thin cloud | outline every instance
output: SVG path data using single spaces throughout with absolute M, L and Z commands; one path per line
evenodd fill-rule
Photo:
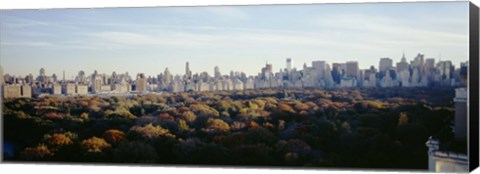
M 330 33 L 329 40 L 335 40 L 344 39 L 354 43 L 362 43 L 381 46 L 385 47 L 385 44 L 420 46 L 425 47 L 445 47 L 443 44 L 465 46 L 468 42 L 468 34 L 463 33 L 461 30 L 453 32 L 442 31 L 441 29 L 427 29 L 424 27 L 413 27 L 412 24 L 420 23 L 423 21 L 403 21 L 399 19 L 394 19 L 389 17 L 379 16 L 360 15 L 348 14 L 341 14 L 337 15 L 333 15 L 318 17 L 313 21 L 314 25 L 325 32 Z
M 131 48 L 143 48 L 143 46 L 150 46 L 173 47 L 185 49 L 210 48 L 225 48 L 248 47 L 253 48 L 266 45 L 303 46 L 319 46 L 333 43 L 329 42 L 325 42 L 318 39 L 319 36 L 310 35 L 305 33 L 289 34 L 259 31 L 232 31 L 219 33 L 205 34 L 190 32 L 181 32 L 170 30 L 162 30 L 157 33 L 151 34 L 143 34 L 131 32 L 123 32 L 115 31 L 92 33 L 85 33 L 84 35 L 91 38 L 83 44 L 94 43 L 116 44 L 120 47 Z
M 33 20 L 17 17 L 2 15 L 2 20 L 1 24 L 3 24 L 6 28 L 11 29 L 18 29 L 35 27 L 42 26 L 47 26 L 48 24 L 48 23 L 40 21 Z
M 10 46 L 19 46 L 36 47 L 41 47 L 52 46 L 54 45 L 48 42 L 44 42 L 30 41 L 4 41 L 6 42 L 1 42 L 1 45 Z

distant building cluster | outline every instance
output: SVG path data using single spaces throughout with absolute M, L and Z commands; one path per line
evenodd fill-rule
M 65 80 L 65 71 L 62 79 L 58 79 L 56 74 L 47 77 L 45 69 L 41 68 L 37 78 L 30 74 L 25 77 L 19 77 L 4 73 L 0 66 L 0 81 L 2 85 L 2 93 L 4 98 L 34 97 L 45 95 L 78 95 L 159 92 L 218 91 L 276 88 L 304 88 L 313 87 L 332 88 L 355 87 L 422 87 L 445 86 L 465 86 L 468 62 L 462 63 L 459 68 L 455 68 L 451 61 L 446 60 L 435 62 L 434 58 L 424 58 L 421 53 L 408 63 L 404 55 L 395 67 L 391 58 L 380 58 L 378 69 L 372 66 L 368 69 L 360 69 L 358 61 L 348 61 L 344 63 L 332 63 L 331 65 L 324 61 L 313 61 L 309 67 L 305 62 L 302 69 L 298 70 L 293 66 L 293 61 L 290 57 L 286 59 L 286 67 L 274 73 L 272 64 L 267 63 L 256 76 L 248 76 L 242 72 L 231 72 L 227 74 L 222 74 L 218 66 L 214 67 L 213 77 L 206 72 L 194 73 L 190 70 L 190 65 L 187 61 L 184 75 L 173 75 L 167 68 L 161 73 L 154 77 L 140 73 L 133 79 L 128 73 L 120 74 L 114 72 L 110 75 L 106 74 L 100 74 L 96 71 L 90 75 L 86 75 L 84 71 L 80 71 L 74 79 Z

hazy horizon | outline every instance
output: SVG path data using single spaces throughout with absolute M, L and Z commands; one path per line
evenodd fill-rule
M 185 74 L 185 62 L 190 62 L 190 68 L 194 73 L 207 72 L 212 76 L 214 67 L 218 66 L 222 74 L 227 74 L 231 71 L 244 72 L 248 75 L 256 75 L 267 62 L 272 64 L 275 72 L 285 67 L 285 58 L 292 58 L 296 69 L 302 69 L 304 62 L 310 67 L 312 61 L 323 60 L 329 63 L 343 63 L 347 61 L 358 61 L 362 70 L 374 65 L 377 69 L 380 58 L 387 57 L 393 59 L 394 63 L 399 62 L 403 52 L 409 62 L 419 53 L 424 54 L 426 58 L 449 60 L 458 68 L 460 62 L 468 61 L 468 2 L 418 2 L 416 3 L 376 3 L 342 4 L 288 5 L 186 7 L 126 8 L 29 10 L 1 10 L 0 21 L 1 44 L 0 61 L 5 73 L 24 76 L 29 74 L 38 75 L 39 68 L 45 68 L 47 75 L 56 74 L 60 79 L 65 69 L 67 79 L 77 75 L 78 71 L 82 70 L 89 74 L 96 70 L 100 73 L 110 74 L 114 71 L 118 73 L 128 72 L 133 76 L 138 73 L 144 73 L 148 76 L 153 76 L 163 72 L 168 67 L 173 74 Z

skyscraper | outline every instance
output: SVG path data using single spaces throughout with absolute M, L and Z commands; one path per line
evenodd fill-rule
M 425 59 L 425 66 L 429 68 L 434 68 L 435 64 L 435 59 L 433 58 L 427 58 L 429 59 Z
M 41 76 L 45 76 L 46 74 L 45 69 L 43 68 L 41 68 L 39 72 L 40 77 Z
M 142 73 L 138 73 L 140 74 L 137 74 L 136 83 L 136 91 L 139 92 L 146 92 L 147 90 L 147 80 L 146 76 Z M 188 66 L 188 63 L 187 64 Z
M 220 78 L 221 76 L 220 70 L 218 66 L 215 66 L 214 69 L 214 78 Z
M 97 93 L 101 91 L 102 83 L 102 78 L 96 73 L 95 72 L 92 76 L 92 91 L 93 93 Z
M 439 61 L 437 65 L 437 69 L 438 69 L 442 80 L 449 80 L 451 77 L 451 71 L 452 65 L 451 61 Z
M 313 61 L 312 63 L 312 67 L 314 68 L 315 75 L 313 76 L 317 78 L 316 80 L 318 80 L 316 81 L 324 79 L 324 74 L 326 66 L 326 65 L 325 61 Z
M 186 66 L 185 75 L 187 78 L 187 79 L 191 79 L 192 75 L 192 73 L 189 66 L 189 62 L 186 62 Z
M 173 81 L 173 76 L 169 70 L 168 67 L 164 70 L 163 82 L 168 85 L 169 84 Z
M 408 70 L 408 62 L 406 61 L 405 54 L 403 54 L 400 62 L 396 64 L 397 72 L 399 73 L 405 70 Z
M 272 75 L 272 64 L 269 64 L 267 62 L 264 68 L 262 68 L 262 73 L 263 79 L 269 80 L 271 75 Z
M 359 66 L 357 61 L 350 61 L 346 62 L 345 76 L 350 77 L 358 79 L 358 76 Z
M 388 58 L 381 58 L 379 64 L 379 71 L 381 72 L 386 71 L 386 70 L 391 68 L 393 64 L 393 63 L 392 59 L 391 59 L 387 57 Z
M 287 58 L 286 61 L 286 66 L 287 72 L 290 72 L 292 69 L 293 64 L 292 63 L 292 59 L 291 58 Z
M 431 75 L 432 71 L 434 71 L 435 67 L 435 59 L 433 58 L 427 58 L 429 59 L 425 59 L 424 72 L 423 74 L 429 76 Z
M 424 55 L 419 53 L 414 59 L 411 64 L 413 65 L 411 66 L 418 67 L 423 67 L 424 63 Z

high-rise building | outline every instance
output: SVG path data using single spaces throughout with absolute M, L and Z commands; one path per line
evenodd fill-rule
M 417 67 L 423 67 L 424 63 L 424 55 L 419 53 L 418 55 L 417 53 L 417 55 L 411 63 L 412 66 Z
M 173 80 L 173 76 L 169 70 L 168 66 L 164 71 L 163 77 L 162 81 L 163 79 L 163 81 L 166 85 L 170 84 Z
M 314 73 L 315 71 L 314 78 L 315 76 L 317 81 L 318 81 L 322 79 L 324 79 L 324 74 L 326 66 L 326 65 L 325 61 L 314 61 L 312 62 L 312 66 L 314 69 Z
M 331 72 L 332 72 L 329 64 L 326 64 L 325 66 L 324 75 L 325 87 L 329 88 L 334 86 L 334 83 Z
M 435 59 L 433 58 L 429 58 L 425 59 L 425 67 L 428 67 L 429 69 L 432 68 L 432 70 L 435 66 Z
M 357 86 L 361 87 L 363 86 L 363 82 L 365 78 L 365 70 L 359 70 L 357 81 Z
M 64 83 L 62 86 L 62 93 L 66 95 L 71 95 L 76 94 L 75 84 L 71 83 Z
M 359 66 L 357 61 L 348 61 L 347 63 L 346 61 L 345 67 L 346 65 L 345 72 L 345 76 L 350 77 L 357 79 L 358 79 Z
M 292 70 L 293 64 L 292 59 L 291 58 L 287 58 L 286 61 L 286 66 L 287 72 L 290 72 Z
M 339 72 L 341 76 L 344 76 L 345 74 L 346 64 L 344 63 L 332 63 L 332 71 L 335 71 Z
M 63 94 L 62 93 L 62 88 L 60 84 L 56 83 L 55 82 L 52 86 L 52 94 L 57 95 Z
M 39 72 L 39 76 L 35 79 L 38 81 L 42 84 L 42 85 L 47 83 L 48 82 L 48 78 L 47 78 L 45 69 L 43 68 L 41 68 Z
M 405 54 L 403 54 L 400 62 L 396 64 L 397 72 L 400 73 L 403 71 L 408 70 L 408 62 L 406 61 Z
M 46 76 L 46 72 L 44 68 L 41 68 L 39 71 L 39 75 L 42 76 Z
M 85 84 L 86 82 L 86 78 L 85 73 L 82 69 L 81 72 L 80 70 L 75 78 L 75 82 L 79 84 Z
M 393 62 L 392 59 L 388 58 L 381 58 L 379 64 L 379 71 L 381 72 L 386 71 L 386 70 L 391 68 L 393 66 Z
M 425 59 L 425 62 L 423 70 L 424 71 L 423 74 L 430 77 L 434 71 L 435 69 L 435 59 L 433 58 L 427 58 L 429 59 Z
M 451 71 L 452 65 L 451 61 L 439 61 L 437 65 L 437 70 L 439 70 L 440 76 L 442 80 L 447 80 L 451 78 Z
M 75 87 L 75 94 L 81 95 L 85 95 L 88 94 L 88 86 L 84 84 L 76 84 Z
M 262 68 L 262 78 L 268 80 L 269 80 L 272 75 L 273 75 L 272 72 L 272 64 L 269 64 L 267 62 L 264 68 Z
M 221 77 L 221 75 L 220 70 L 218 66 L 215 66 L 214 69 L 214 78 L 218 78 L 217 79 Z
M 20 93 L 20 86 L 18 84 L 15 84 L 11 85 L 7 85 L 3 86 L 2 95 L 5 98 L 15 98 L 19 97 Z
M 25 77 L 25 82 L 29 84 L 33 84 L 34 82 L 34 78 L 32 74 L 31 73 Z
M 57 76 L 54 72 L 54 74 L 52 74 L 51 79 L 52 77 L 52 82 L 57 82 Z
M 266 68 L 265 66 L 266 70 L 267 71 L 271 73 L 272 73 L 272 68 L 273 70 L 272 65 L 273 64 L 266 64 Z
M 94 73 L 92 76 L 92 91 L 93 93 L 97 93 L 100 92 L 103 84 L 102 83 L 102 79 L 98 74 Z
M 189 62 L 186 62 L 185 77 L 186 75 L 187 79 L 191 79 L 192 77 L 192 71 L 191 71 L 189 66 Z
M 137 74 L 136 81 L 136 91 L 139 92 L 146 92 L 147 90 L 147 80 L 146 76 L 142 73 L 138 73 L 140 74 Z M 187 64 L 188 66 L 188 63 Z

